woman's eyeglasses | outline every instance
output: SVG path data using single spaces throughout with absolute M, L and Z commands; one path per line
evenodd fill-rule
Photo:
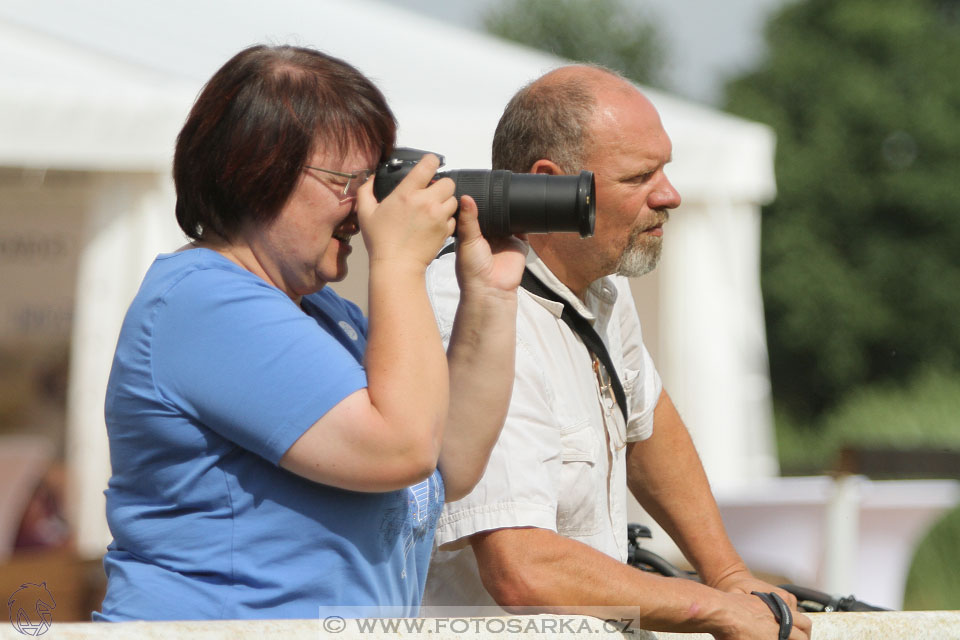
M 358 190 L 369 178 L 374 172 L 370 170 L 362 170 L 357 172 L 349 173 L 321 168 L 309 165 L 303 165 L 307 168 L 319 171 L 339 177 L 347 179 L 343 187 L 341 194 L 344 199 L 355 198 Z M 335 186 L 340 187 L 339 182 Z

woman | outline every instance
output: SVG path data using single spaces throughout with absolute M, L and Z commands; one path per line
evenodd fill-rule
M 154 261 L 124 321 L 107 390 L 106 413 L 113 473 L 107 492 L 107 515 L 114 538 L 104 561 L 109 584 L 100 619 L 315 618 L 321 606 L 377 608 L 392 615 L 417 615 L 436 521 L 443 502 L 465 495 L 479 478 L 504 417 L 512 383 L 516 290 L 525 260 L 521 242 L 504 239 L 493 249 L 478 231 L 475 204 L 467 197 L 459 204 L 458 271 L 464 294 L 446 355 L 425 292 L 424 269 L 456 226 L 453 182 L 432 180 L 439 162 L 427 157 L 378 205 L 367 177 L 394 146 L 395 121 L 381 93 L 359 72 L 342 61 L 305 48 L 255 46 L 230 59 L 205 86 L 177 140 L 174 162 L 178 223 L 193 242 Z M 370 259 L 369 320 L 325 285 L 345 278 L 351 237 L 361 231 Z

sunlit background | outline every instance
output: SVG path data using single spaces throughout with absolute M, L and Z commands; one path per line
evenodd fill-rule
M 56 620 L 88 619 L 104 587 L 99 557 L 108 542 L 101 497 L 109 468 L 102 422 L 103 391 L 121 316 L 152 256 L 183 244 L 173 218 L 169 164 L 175 135 L 203 81 L 232 54 L 255 42 L 311 45 L 353 63 L 382 86 L 400 121 L 400 143 L 444 152 L 451 167 L 487 168 L 490 137 L 505 102 L 518 87 L 565 60 L 590 60 L 618 69 L 650 93 L 674 142 L 674 164 L 668 171 L 685 198 L 669 225 L 663 267 L 633 285 L 648 345 L 696 441 L 735 542 L 757 572 L 859 597 L 895 609 L 960 609 L 960 488 L 960 23 L 960 0 L 487 0 L 388 0 L 250 2 L 3 0 L 0 17 L 0 599 L 25 582 L 47 582 L 57 600 Z M 351 259 L 351 277 L 337 289 L 364 306 L 365 258 L 359 249 Z

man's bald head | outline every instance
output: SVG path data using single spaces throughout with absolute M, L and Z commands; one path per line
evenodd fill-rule
M 596 219 L 593 237 L 584 239 L 572 234 L 531 234 L 528 239 L 530 246 L 557 277 L 581 298 L 592 281 L 615 272 L 632 278 L 656 267 L 668 210 L 680 205 L 680 195 L 665 176 L 664 167 L 672 158 L 672 145 L 653 104 L 627 80 L 608 70 L 590 65 L 576 65 L 556 69 L 523 88 L 509 103 L 501 119 L 494 139 L 493 168 L 547 174 L 575 174 L 584 169 L 594 173 L 596 192 Z
M 572 174 L 579 171 L 590 151 L 591 139 L 591 123 L 599 101 L 608 93 L 628 92 L 639 93 L 629 81 L 611 70 L 592 65 L 570 65 L 552 71 L 532 82 L 519 91 L 507 105 L 497 127 L 493 142 L 492 165 L 493 169 L 506 169 L 516 172 L 527 172 L 537 160 L 548 159 L 557 164 L 564 172 Z

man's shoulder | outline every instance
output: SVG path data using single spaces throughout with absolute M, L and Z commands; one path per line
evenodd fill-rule
M 436 258 L 428 265 L 425 276 L 427 294 L 434 311 L 437 320 L 442 330 L 445 328 L 449 329 L 452 325 L 459 300 L 460 290 L 456 275 L 454 253 L 450 252 Z
M 427 266 L 426 275 L 428 286 L 432 285 L 437 288 L 459 290 L 455 271 L 456 259 L 455 252 L 451 250 L 450 251 L 442 252 Z

